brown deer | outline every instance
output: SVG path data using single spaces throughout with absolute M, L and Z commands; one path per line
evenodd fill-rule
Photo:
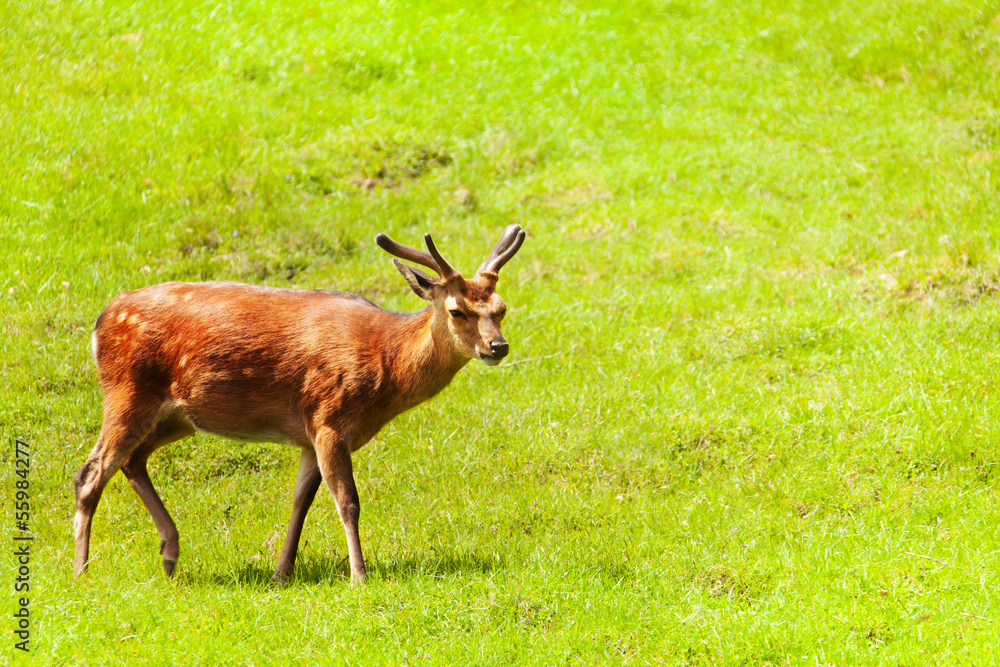
M 439 279 L 392 259 L 412 290 L 431 305 L 410 315 L 387 312 L 363 297 L 331 291 L 279 289 L 224 282 L 160 284 L 117 295 L 99 316 L 91 339 L 103 394 L 103 422 L 96 446 L 75 478 L 76 499 L 74 572 L 78 576 L 87 570 L 92 519 L 108 479 L 120 469 L 151 515 L 161 539 L 160 551 L 167 574 L 173 574 L 179 552 L 178 532 L 148 476 L 147 459 L 156 449 L 200 430 L 231 438 L 292 443 L 301 449 L 290 523 L 273 579 L 283 584 L 293 568 L 304 520 L 322 480 L 330 488 L 345 530 L 353 582 L 364 582 L 366 575 L 358 529 L 360 508 L 350 454 L 365 444 L 392 418 L 438 394 L 471 358 L 495 366 L 509 353 L 500 327 L 507 308 L 495 289 L 499 271 L 520 249 L 526 235 L 519 225 L 509 225 L 473 279 L 465 279 L 441 256 L 428 233 L 424 238 L 429 253 L 398 244 L 382 233 L 374 241 L 389 254 L 433 269 Z

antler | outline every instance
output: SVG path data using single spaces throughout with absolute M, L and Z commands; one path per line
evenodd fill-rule
M 443 280 L 447 281 L 456 276 L 460 276 L 460 273 L 449 264 L 443 257 L 437 249 L 433 241 L 430 233 L 425 233 L 424 238 L 425 243 L 433 259 L 440 268 L 438 272 L 441 276 Z
M 525 240 L 526 234 L 519 224 L 512 224 L 506 227 L 504 233 L 478 271 L 479 274 L 490 275 L 496 277 L 499 271 L 518 251 Z
M 438 273 L 442 280 L 446 282 L 451 279 L 460 275 L 443 257 L 437 249 L 429 233 L 424 235 L 424 239 L 430 253 L 405 246 L 393 240 L 384 233 L 380 233 L 375 236 L 375 242 L 384 250 L 390 254 L 400 258 L 420 264 Z

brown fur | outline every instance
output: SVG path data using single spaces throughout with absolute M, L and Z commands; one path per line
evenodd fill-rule
M 360 582 L 366 577 L 357 524 L 360 511 L 350 455 L 367 442 L 392 418 L 439 393 L 471 358 L 497 364 L 508 348 L 499 328 L 506 307 L 494 290 L 495 274 L 428 282 L 409 276 L 413 269 L 400 268 L 413 290 L 432 303 L 413 315 L 389 313 L 363 298 L 338 292 L 285 290 L 230 283 L 165 283 L 118 295 L 101 313 L 94 330 L 94 353 L 104 397 L 104 419 L 97 445 L 75 479 L 77 500 L 75 573 L 79 575 L 87 568 L 91 520 L 107 480 L 120 468 L 149 511 L 159 531 L 165 569 L 172 574 L 179 552 L 177 530 L 149 480 L 145 462 L 155 449 L 200 430 L 236 439 L 286 442 L 302 448 L 289 530 L 274 578 L 284 582 L 293 567 L 302 526 L 320 482 L 325 480 L 335 499 L 346 532 L 353 579 Z M 462 318 L 449 313 L 449 308 L 462 310 Z

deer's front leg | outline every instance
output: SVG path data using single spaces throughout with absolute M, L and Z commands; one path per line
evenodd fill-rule
M 321 473 L 335 500 L 345 530 L 353 582 L 358 584 L 365 583 L 366 573 L 359 535 L 358 525 L 360 512 L 360 503 L 354 479 L 349 443 L 330 427 L 323 427 L 317 430 L 315 441 L 315 449 Z
M 273 579 L 276 583 L 285 584 L 291 572 L 295 562 L 300 539 L 305 519 L 322 480 L 320 471 L 318 467 L 316 453 L 312 448 L 306 447 L 301 452 L 298 475 L 294 492 L 292 513 L 286 538 Z

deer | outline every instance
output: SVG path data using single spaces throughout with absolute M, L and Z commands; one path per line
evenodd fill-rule
M 323 481 L 332 495 L 345 532 L 352 585 L 363 584 L 367 577 L 359 533 L 360 502 L 352 468 L 352 454 L 372 439 L 389 420 L 437 395 L 471 359 L 496 366 L 509 354 L 509 345 L 500 328 L 508 307 L 495 290 L 499 271 L 520 249 L 527 233 L 515 223 L 508 226 L 473 278 L 465 279 L 438 251 L 429 233 L 424 235 L 427 252 L 400 244 L 380 232 L 374 242 L 389 255 L 413 293 L 429 303 L 417 313 L 390 313 L 362 296 L 327 290 L 282 289 L 230 282 L 162 283 L 118 294 L 99 315 L 91 339 L 103 397 L 101 427 L 96 445 L 75 477 L 74 573 L 77 578 L 87 571 L 92 520 L 107 482 L 120 469 L 152 518 L 160 538 L 160 554 L 167 577 L 174 574 L 179 554 L 179 533 L 150 478 L 146 461 L 157 449 L 200 431 L 239 440 L 287 443 L 301 448 L 287 533 L 272 580 L 284 585 L 293 569 L 306 516 Z M 437 277 L 403 263 L 400 259 L 431 269 Z

